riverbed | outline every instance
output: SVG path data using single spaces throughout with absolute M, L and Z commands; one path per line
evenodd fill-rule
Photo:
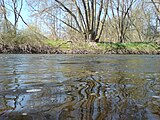
M 23 54 L 1 54 L 0 57 L 0 120 L 12 119 L 13 120 L 86 120 L 143 120 L 156 120 L 160 119 L 160 56 L 156 55 L 98 55 L 94 54 L 82 55 L 47 55 L 29 54 L 31 55 Z

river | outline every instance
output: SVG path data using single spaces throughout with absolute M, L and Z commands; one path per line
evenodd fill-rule
M 12 119 L 13 120 L 104 120 L 156 120 L 160 119 L 160 56 L 148 55 L 43 55 L 7 54 L 1 54 L 0 57 L 0 120 Z

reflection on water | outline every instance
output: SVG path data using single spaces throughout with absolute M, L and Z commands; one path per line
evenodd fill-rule
M 160 56 L 136 56 L 104 55 L 0 55 L 0 119 L 31 120 L 33 119 L 38 120 L 99 120 L 107 119 L 105 120 L 137 120 L 141 119 L 156 120 L 160 119 L 160 68 L 159 66 Z

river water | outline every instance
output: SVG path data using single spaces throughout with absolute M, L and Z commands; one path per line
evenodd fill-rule
M 7 55 L 2 54 L 0 57 L 0 120 L 77 120 L 152 120 L 156 120 L 160 119 L 160 56 L 144 55 L 141 56 L 137 55 Z

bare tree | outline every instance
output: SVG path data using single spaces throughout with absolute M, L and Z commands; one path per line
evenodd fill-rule
M 155 9 L 157 16 L 159 16 L 159 0 L 102 0 L 27 0 L 29 6 L 30 6 L 29 10 L 31 11 L 32 17 L 36 22 L 36 25 L 42 29 L 50 32 L 50 36 L 55 39 L 60 37 L 65 31 L 65 35 L 71 35 L 81 37 L 87 41 L 93 41 L 98 42 L 103 34 L 103 39 L 112 41 L 112 38 L 114 38 L 115 42 L 119 42 L 136 41 L 143 41 L 147 39 L 145 38 L 146 34 L 150 35 L 146 31 L 156 26 L 155 23 L 155 15 L 152 14 Z M 140 4 L 145 4 L 145 8 L 140 6 L 142 6 L 144 6 Z M 105 26 L 105 31 L 103 30 Z
M 6 0 L 1 0 L 0 3 L 1 8 L 3 16 L 7 29 L 10 30 L 12 29 L 14 34 L 16 35 L 18 33 L 16 33 L 18 25 L 19 18 L 21 18 L 22 21 L 26 24 L 27 24 L 24 20 L 22 16 L 21 17 L 21 13 L 23 5 L 23 0 L 8 0 L 4 1 Z M 12 24 L 11 21 L 7 16 L 8 13 L 6 12 L 10 12 L 10 15 L 11 13 L 14 17 L 14 21 Z
M 130 25 L 130 21 L 129 17 L 133 8 L 134 7 L 137 0 L 113 0 L 111 1 L 110 2 L 110 7 L 112 15 L 110 16 L 109 17 L 110 20 L 112 21 L 112 20 L 116 21 L 116 25 L 115 23 L 113 26 L 115 29 L 117 33 L 119 43 L 120 41 L 121 43 L 126 41 L 127 39 L 126 33 Z
M 65 20 L 61 19 L 60 18 L 61 22 L 62 22 L 71 28 L 78 32 L 84 36 L 86 40 L 97 42 L 98 42 L 102 34 L 102 33 L 104 26 L 104 25 L 108 11 L 108 6 L 109 0 L 71 0 L 71 1 L 74 6 L 72 6 L 76 9 L 76 13 L 70 10 L 67 5 L 67 2 L 61 1 L 59 0 L 55 0 L 64 12 L 63 14 L 67 13 L 71 15 L 75 23 L 75 25 L 68 24 Z
M 3 25 L 3 31 L 7 31 L 7 33 L 10 29 L 9 21 L 7 16 L 7 12 L 6 8 L 7 10 L 5 3 L 5 1 L 3 0 L 0 1 L 0 6 L 1 14 L 2 18 L 1 18 Z
M 156 10 L 157 18 L 159 22 L 160 25 L 160 1 L 158 0 L 151 0 L 151 1 L 153 4 Z
M 34 21 L 33 25 L 34 24 L 36 24 L 37 27 L 41 29 L 41 31 L 47 30 L 48 32 L 48 36 L 49 34 L 50 38 L 57 39 L 59 37 L 60 37 L 61 32 L 60 29 L 61 23 L 57 17 L 58 15 L 61 19 L 61 12 L 59 8 L 55 6 L 55 1 L 53 0 L 27 0 L 27 2 L 29 9 L 31 13 L 31 16 L 30 16 Z
M 17 30 L 19 18 L 21 18 L 22 20 L 23 21 L 24 21 L 22 17 L 21 14 L 22 9 L 23 5 L 23 0 L 13 0 L 9 1 L 11 3 L 9 5 L 11 10 L 13 13 L 14 17 L 14 21 L 13 25 L 14 29 L 14 34 L 16 35 L 17 34 Z

